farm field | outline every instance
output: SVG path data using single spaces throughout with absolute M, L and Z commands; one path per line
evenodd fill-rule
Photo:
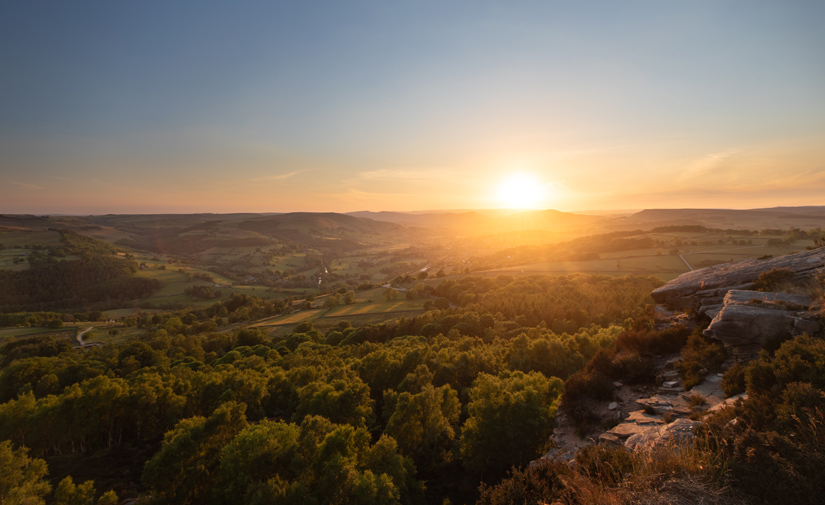
M 352 324 L 378 323 L 391 319 L 402 317 L 409 317 L 422 313 L 425 299 L 411 300 L 401 299 L 386 301 L 381 297 L 384 287 L 361 292 L 353 304 L 336 306 L 331 308 L 314 308 L 297 312 L 287 315 L 272 317 L 256 321 L 249 326 L 254 327 L 271 328 L 274 335 L 285 334 L 294 326 L 302 322 L 312 322 L 317 328 L 324 328 L 334 326 L 344 319 Z M 322 298 L 316 302 L 315 307 L 323 304 Z M 399 293 L 399 298 L 403 298 L 403 293 Z
M 587 273 L 597 273 L 609 275 L 654 275 L 668 281 L 690 270 L 682 257 L 696 270 L 717 264 L 731 262 L 768 255 L 778 256 L 804 250 L 810 241 L 799 241 L 786 245 L 767 245 L 771 239 L 777 240 L 785 238 L 778 236 L 754 236 L 732 237 L 716 234 L 680 232 L 667 234 L 648 234 L 651 238 L 672 243 L 677 239 L 682 242 L 675 248 L 679 251 L 677 255 L 664 248 L 654 248 L 609 252 L 600 254 L 600 259 L 581 261 L 553 261 L 530 263 L 474 272 L 469 275 L 483 275 L 487 276 L 504 274 L 513 275 Z M 736 243 L 718 243 L 721 236 L 724 241 L 735 241 Z
M 74 339 L 78 328 L 69 326 L 68 327 L 58 328 L 26 327 L 12 327 L 0 328 L 0 345 L 7 343 L 21 337 L 32 337 L 44 335 L 51 335 L 55 337 L 62 337 Z

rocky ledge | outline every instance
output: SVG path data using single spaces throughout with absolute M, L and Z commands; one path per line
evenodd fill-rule
M 813 335 L 822 329 L 815 301 L 803 294 L 791 293 L 762 292 L 750 290 L 761 274 L 780 268 L 786 272 L 788 285 L 803 286 L 810 285 L 817 275 L 825 270 L 825 247 L 808 251 L 764 260 L 752 259 L 710 267 L 685 273 L 650 293 L 655 301 L 677 311 L 689 310 L 698 319 L 706 318 L 711 320 L 709 327 L 704 331 L 704 335 L 722 341 L 737 361 L 747 361 L 756 357 L 760 349 L 772 342 L 776 342 L 805 333 Z M 675 321 L 675 312 L 669 312 L 668 321 Z M 660 305 L 659 312 L 668 312 Z
M 719 310 L 728 291 L 733 290 L 749 290 L 760 275 L 775 269 L 786 269 L 792 271 L 794 276 L 790 281 L 814 277 L 818 270 L 825 268 L 825 247 L 808 251 L 769 259 L 750 259 L 737 262 L 717 265 L 685 273 L 653 291 L 651 295 L 656 302 L 674 308 L 685 310 L 689 309 L 701 314 L 711 310 Z
M 704 332 L 705 336 L 719 340 L 729 349 L 733 351 L 734 357 L 740 361 L 747 361 L 754 358 L 766 344 L 805 333 L 812 335 L 821 330 L 821 324 L 811 315 L 810 310 L 813 303 L 809 297 L 800 294 L 772 293 L 742 290 L 731 290 L 725 296 L 721 309 L 716 312 L 709 326 Z

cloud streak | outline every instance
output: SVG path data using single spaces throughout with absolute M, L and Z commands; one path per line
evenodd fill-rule
M 690 164 L 676 179 L 680 182 L 686 182 L 706 175 L 715 170 L 722 168 L 723 163 L 738 152 L 735 150 L 728 150 L 706 155 Z
M 291 172 L 280 174 L 276 174 L 260 177 L 248 179 L 252 182 L 269 181 L 280 181 L 289 179 L 307 170 L 297 170 Z
M 454 171 L 450 169 L 437 169 L 430 168 L 426 169 L 381 169 L 359 172 L 356 177 L 361 180 L 396 180 L 419 181 L 448 178 L 454 176 Z
M 45 188 L 41 186 L 29 183 L 19 182 L 13 181 L 9 181 L 9 183 L 14 185 L 28 189 L 44 190 Z

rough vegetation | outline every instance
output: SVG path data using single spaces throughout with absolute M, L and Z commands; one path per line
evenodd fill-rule
M 747 280 L 730 265 L 689 276 L 661 289 L 658 277 L 587 275 L 453 276 L 429 275 L 417 248 L 400 248 L 381 266 L 379 256 L 362 260 L 365 266 L 399 276 L 386 288 L 360 278 L 358 289 L 387 293 L 386 304 L 425 300 L 415 314 L 374 324 L 351 324 L 343 319 L 321 326 L 300 318 L 307 313 L 351 304 L 357 292 L 352 276 L 326 292 L 270 299 L 216 288 L 210 273 L 187 277 L 185 294 L 199 305 L 169 311 L 135 312 L 121 320 L 129 335 L 100 346 L 76 348 L 71 340 L 82 322 L 104 319 L 95 303 L 113 300 L 139 307 L 137 300 L 159 287 L 132 258 L 117 258 L 108 244 L 63 230 L 59 248 L 37 248 L 25 268 L 0 270 L 0 324 L 18 327 L 70 328 L 65 333 L 13 339 L 0 348 L 0 492 L 2 503 L 116 503 L 119 498 L 142 497 L 142 503 L 578 503 L 818 503 L 825 480 L 825 346 L 817 331 L 784 334 L 759 344 L 766 349 L 752 362 L 730 360 L 736 353 L 702 329 L 717 309 L 721 315 L 730 286 L 712 276 L 714 272 L 742 287 L 764 290 L 799 288 L 813 270 L 794 266 L 792 258 L 771 258 L 746 262 Z M 398 225 L 296 214 L 274 218 L 237 217 L 251 247 L 282 247 L 289 255 L 300 250 L 306 269 L 324 271 L 331 252 L 364 248 L 354 237 L 397 231 Z M 649 403 L 635 418 L 691 432 L 692 439 L 657 437 L 654 444 L 632 436 L 581 449 L 571 461 L 554 457 L 550 436 L 557 418 L 569 419 L 580 434 L 595 436 L 620 422 L 619 391 L 638 390 L 640 396 L 657 388 L 684 393 L 680 413 L 671 405 Z M 159 251 L 168 246 L 187 254 L 223 245 L 218 223 L 184 221 L 159 230 L 130 224 L 132 245 Z M 548 252 L 567 259 L 650 246 L 650 238 L 621 232 L 569 242 Z M 703 318 L 698 329 L 654 322 L 651 291 Z M 747 291 L 746 306 L 771 304 L 815 322 L 816 299 L 804 307 L 766 291 Z M 455 265 L 454 273 L 500 262 L 534 261 L 542 252 L 527 246 Z M 267 274 L 270 282 L 300 282 L 315 288 L 335 275 L 312 277 L 282 271 Z M 701 389 L 711 383 L 729 395 L 748 394 L 727 406 L 709 405 Z M 269 333 L 262 318 L 297 316 L 294 323 Z M 250 252 L 243 261 L 271 257 L 272 251 Z M 125 222 L 118 216 L 100 218 L 100 225 Z M 805 262 L 815 264 L 822 252 L 810 251 Z M 324 254 L 302 249 L 314 243 Z

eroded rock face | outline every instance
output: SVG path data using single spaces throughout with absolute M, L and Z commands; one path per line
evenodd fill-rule
M 691 309 L 700 313 L 720 309 L 726 295 L 729 290 L 748 290 L 761 274 L 776 268 L 788 269 L 794 272 L 796 278 L 812 277 L 818 269 L 825 268 L 825 247 L 812 250 L 765 260 L 750 259 L 738 262 L 717 265 L 685 273 L 653 291 L 651 295 L 657 303 L 680 309 Z M 712 317 L 716 315 L 711 312 L 708 316 Z
M 814 334 L 821 329 L 820 323 L 813 319 L 809 311 L 812 301 L 804 295 L 780 293 L 767 293 L 743 290 L 730 290 L 724 298 L 721 310 L 715 315 L 710 325 L 704 332 L 705 336 L 719 340 L 732 350 L 736 358 L 743 361 L 754 358 L 767 342 L 788 338 L 805 333 Z

